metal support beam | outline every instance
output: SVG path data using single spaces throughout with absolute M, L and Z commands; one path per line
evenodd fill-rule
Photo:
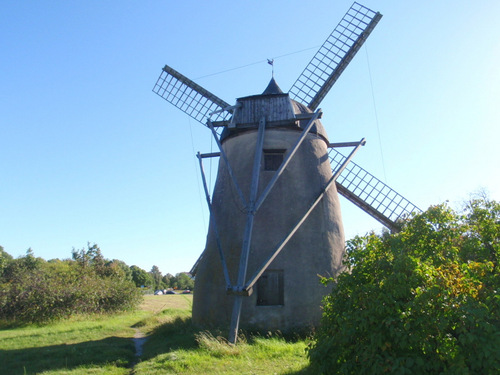
M 203 158 L 220 157 L 220 152 L 214 152 L 212 153 L 208 153 L 202 154 L 198 153 L 199 155 L 199 157 Z
M 360 143 L 358 142 L 342 142 L 340 143 L 329 143 L 328 147 L 330 148 L 334 148 L 351 147 L 355 147 Z M 362 144 L 363 147 L 366 143 L 366 142 L 365 140 Z
M 315 112 L 311 112 L 313 113 L 300 113 L 295 115 L 295 119 L 298 120 L 307 120 L 311 119 Z M 322 117 L 322 113 L 321 113 L 318 118 L 319 119 L 323 118 Z
M 244 290 L 250 290 L 276 257 L 282 250 L 296 232 L 321 200 L 331 186 L 342 172 L 358 150 L 365 142 L 364 137 L 356 146 L 344 162 L 332 176 L 322 191 L 314 201 L 310 207 L 300 220 L 296 224 L 285 238 L 280 242 L 271 255 L 256 272 L 245 286 Z
M 307 125 L 302 132 L 300 136 L 292 148 L 290 152 L 280 166 L 273 176 L 271 180 L 266 187 L 259 198 L 256 204 L 256 210 L 258 210 L 268 195 L 283 172 L 302 143 L 312 127 L 314 123 L 322 114 L 321 109 L 318 109 L 311 118 Z
M 197 155 L 199 163 L 205 195 L 209 211 L 209 216 L 216 239 L 217 246 L 223 270 L 225 280 L 226 284 L 226 288 L 231 288 L 231 284 L 229 275 L 227 265 L 223 251 L 217 226 L 216 219 L 213 214 L 211 200 L 205 175 L 203 166 L 202 157 L 199 151 Z
M 249 200 L 247 207 L 247 217 L 240 259 L 236 289 L 235 292 L 241 292 L 245 283 L 248 264 L 248 259 L 251 243 L 254 220 L 256 210 L 255 199 L 256 201 L 259 180 L 265 131 L 265 118 L 262 118 L 259 123 L 258 135 L 256 144 Z M 231 324 L 229 334 L 229 343 L 236 344 L 241 310 L 243 296 L 239 294 L 235 296 L 231 320 Z
M 211 121 L 212 120 L 207 120 L 207 123 L 209 127 L 212 132 L 214 139 L 215 139 L 220 151 L 220 155 L 223 159 L 225 163 L 228 170 L 228 172 L 232 180 L 234 185 L 243 205 L 247 207 L 247 203 L 241 190 L 238 184 L 235 176 L 233 172 L 226 154 L 223 149 L 218 135 L 215 130 Z

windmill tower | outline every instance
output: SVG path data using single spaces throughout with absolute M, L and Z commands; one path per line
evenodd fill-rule
M 319 283 L 318 275 L 335 276 L 342 271 L 342 259 L 344 252 L 344 237 L 338 192 L 391 229 L 397 229 L 397 221 L 418 209 L 395 191 L 351 161 L 356 151 L 365 143 L 363 139 L 357 142 L 331 143 L 320 120 L 322 113 L 318 106 L 380 20 L 381 15 L 355 2 L 288 92 L 284 94 L 273 78 L 262 94 L 237 99 L 235 105 L 230 105 L 168 66 L 164 67 L 153 91 L 210 129 L 220 152 L 198 155 L 210 216 L 210 222 L 205 249 L 193 269 L 196 274 L 196 288 L 193 307 L 193 323 L 202 326 L 230 326 L 229 340 L 235 343 L 239 327 L 288 331 L 317 325 L 321 316 L 320 303 L 328 290 Z M 203 170 L 203 159 L 220 157 L 217 177 L 212 198 L 209 193 Z M 342 147 L 353 148 L 347 157 L 336 150 Z

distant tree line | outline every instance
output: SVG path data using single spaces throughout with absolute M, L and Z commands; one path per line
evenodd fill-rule
M 162 274 L 158 266 L 153 265 L 152 270 L 148 272 L 135 265 L 130 267 L 131 273 L 131 277 L 137 287 L 156 290 L 172 289 L 185 290 L 190 290 L 194 289 L 194 280 L 187 272 L 177 273 L 175 276 L 169 273 L 162 275 Z
M 141 302 L 143 293 L 140 287 L 151 289 L 165 289 L 169 288 L 192 289 L 195 285 L 189 274 L 181 273 L 175 276 L 168 274 L 162 275 L 157 266 L 153 266 L 152 270 L 148 272 L 136 266 L 129 267 L 124 261 L 105 259 L 96 243 L 85 248 L 72 251 L 72 258 L 63 260 L 55 259 L 47 261 L 34 255 L 32 250 L 28 249 L 25 256 L 15 259 L 0 246 L 0 321 L 25 323 L 34 322 L 45 322 L 70 316 L 79 313 L 111 313 L 133 309 Z

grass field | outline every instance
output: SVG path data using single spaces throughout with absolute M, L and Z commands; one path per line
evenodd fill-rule
M 21 374 L 208 374 L 312 374 L 305 353 L 306 341 L 301 339 L 289 340 L 279 336 L 262 337 L 258 336 L 243 337 L 237 346 L 228 345 L 224 339 L 213 333 L 195 331 L 190 322 L 192 295 L 166 295 L 162 296 L 146 296 L 139 311 L 112 316 L 78 317 L 44 326 L 30 326 L 0 329 L 0 374 L 12 375 Z M 136 357 L 137 348 L 142 353 Z

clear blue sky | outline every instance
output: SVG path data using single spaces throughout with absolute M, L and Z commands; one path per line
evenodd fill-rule
M 261 93 L 272 75 L 266 59 L 275 57 L 275 78 L 286 92 L 316 51 L 353 2 L 344 0 L 240 2 L 230 1 L 3 1 L 0 14 L 0 243 L 13 257 L 23 255 L 29 247 L 45 259 L 70 257 L 72 248 L 83 248 L 88 241 L 99 245 L 107 258 L 116 258 L 148 270 L 156 264 L 163 273 L 188 271 L 204 248 L 208 220 L 195 153 L 215 150 L 208 130 L 158 97 L 151 90 L 164 64 L 172 66 L 231 104 L 238 97 Z M 389 1 L 367 0 L 361 3 L 385 15 L 366 43 L 322 103 L 323 121 L 332 142 L 351 141 L 366 137 L 368 142 L 354 159 L 422 209 L 447 200 L 456 208 L 478 189 L 485 189 L 492 199 L 500 200 L 499 152 L 500 88 L 500 2 L 495 0 Z M 346 237 L 382 227 L 350 203 L 342 199 Z

